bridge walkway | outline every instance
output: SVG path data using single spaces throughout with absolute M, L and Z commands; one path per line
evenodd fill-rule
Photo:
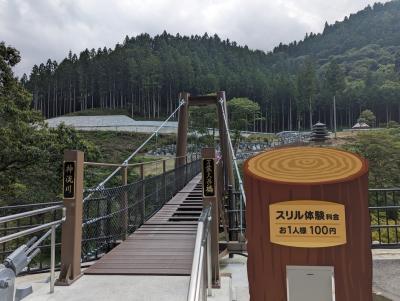
M 168 275 L 185 276 L 191 274 L 193 255 L 198 221 L 203 207 L 202 202 L 201 173 L 194 178 L 179 192 L 170 200 L 153 216 L 123 242 L 105 255 L 83 273 L 89 275 Z

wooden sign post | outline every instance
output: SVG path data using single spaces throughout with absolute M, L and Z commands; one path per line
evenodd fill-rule
M 211 232 L 211 252 L 212 256 L 211 261 L 211 268 L 212 284 L 213 288 L 219 288 L 220 284 L 219 257 L 219 217 L 217 191 L 217 185 L 216 152 L 215 148 L 203 148 L 201 152 L 202 158 L 202 178 L 203 200 L 203 206 L 205 207 L 211 205 L 212 214 L 211 212 L 212 217 L 210 230 Z
M 368 169 L 367 162 L 355 154 L 334 149 L 315 147 L 290 147 L 265 152 L 246 161 L 244 167 L 247 204 L 246 209 L 249 289 L 252 301 L 327 301 L 372 300 L 372 266 L 370 220 L 368 208 Z
M 67 150 L 64 152 L 63 175 L 63 193 L 64 199 L 63 203 L 66 209 L 66 220 L 62 226 L 61 251 L 61 269 L 59 277 L 55 284 L 58 285 L 68 285 L 81 276 L 81 269 L 80 265 L 81 257 L 82 225 L 83 191 L 83 178 L 84 152 L 72 150 Z

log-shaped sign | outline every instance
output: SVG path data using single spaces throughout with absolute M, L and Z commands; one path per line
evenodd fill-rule
M 270 241 L 273 243 L 288 246 L 310 248 L 335 246 L 345 244 L 346 240 L 345 209 L 344 205 L 331 202 L 308 200 L 301 200 L 297 201 L 291 201 L 275 203 L 269 205 L 270 221 Z
M 301 300 L 296 297 L 288 296 L 287 268 L 292 266 L 325 267 L 332 267 L 334 271 L 335 301 L 359 300 L 372 301 L 372 266 L 370 217 L 368 207 L 368 165 L 366 160 L 352 153 L 336 149 L 320 147 L 290 147 L 276 149 L 259 154 L 247 160 L 244 165 L 244 186 L 246 193 L 246 231 L 248 258 L 248 273 L 250 301 L 268 301 Z M 297 282 L 305 291 L 304 282 Z M 330 300 L 322 298 L 314 300 Z
M 245 169 L 254 177 L 264 180 L 288 185 L 293 184 L 311 185 L 343 182 L 365 173 L 365 167 L 362 160 L 352 153 L 326 148 L 308 148 L 294 147 L 292 148 L 280 149 L 272 151 L 259 155 L 248 160 Z

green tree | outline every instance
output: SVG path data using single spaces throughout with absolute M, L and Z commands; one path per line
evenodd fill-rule
M 370 126 L 375 126 L 376 118 L 376 117 L 372 111 L 370 110 L 365 110 L 363 111 L 362 111 L 358 119 L 358 122 L 361 123 L 365 123 L 369 125 Z
M 311 130 L 313 123 L 312 118 L 314 105 L 315 101 L 316 87 L 316 75 L 315 66 L 311 59 L 307 59 L 301 69 L 297 76 L 297 81 L 298 101 L 299 99 L 298 108 L 298 113 L 300 114 L 304 112 L 308 109 L 309 113 L 309 125 Z
M 86 142 L 72 129 L 61 126 L 56 129 L 49 130 L 39 112 L 31 108 L 31 100 L 30 95 L 22 86 L 14 76 L 11 68 L 20 61 L 19 51 L 0 42 L 0 49 L 0 171 L 0 203 L 21 202 L 21 200 L 40 201 L 52 201 L 61 191 L 61 178 L 62 158 L 64 149 L 79 149 L 85 151 L 88 157 L 93 159 L 98 155 L 94 146 Z
M 345 101 L 344 105 L 346 112 L 347 110 L 348 123 L 348 127 L 351 128 L 352 126 L 353 121 L 351 118 L 352 114 L 352 110 L 355 104 L 358 104 L 359 110 L 361 113 L 361 108 L 363 105 L 365 101 L 365 82 L 362 80 L 353 80 L 355 81 L 350 81 L 346 82 L 346 86 L 343 92 L 344 99 Z
M 14 194 L 19 187 L 18 178 L 25 169 L 35 165 L 38 162 L 45 160 L 46 156 L 40 147 L 46 138 L 47 130 L 44 126 L 39 112 L 35 111 L 30 108 L 31 101 L 29 93 L 22 87 L 14 77 L 11 68 L 17 64 L 20 60 L 20 56 L 18 51 L 12 47 L 6 46 L 4 42 L 0 42 L 0 146 L 0 195 L 5 194 Z
M 389 109 L 391 105 L 392 105 L 399 100 L 400 94 L 400 82 L 393 81 L 391 80 L 387 80 L 383 82 L 383 84 L 379 87 L 379 91 L 384 103 L 385 103 L 386 111 L 386 123 L 387 125 L 391 118 L 391 113 Z
M 216 106 L 205 106 L 201 107 L 190 107 L 190 125 L 191 129 L 196 131 L 202 135 L 209 135 L 209 129 L 211 128 L 213 129 L 212 140 L 214 139 L 215 135 L 214 129 L 218 127 L 217 116 L 217 110 Z
M 261 113 L 259 104 L 247 98 L 232 98 L 228 103 L 228 109 L 230 117 L 229 119 L 231 129 L 238 130 L 238 131 L 243 130 L 248 130 L 250 125 L 261 118 Z
M 397 53 L 395 57 L 395 71 L 399 76 L 400 74 L 400 51 L 398 52 Z
M 335 61 L 333 59 L 328 65 L 325 75 L 325 82 L 327 91 L 333 96 L 335 96 L 343 91 L 345 87 L 345 79 L 343 70 L 339 64 Z
M 169 115 L 176 107 L 178 102 L 176 98 L 179 92 L 186 91 L 195 95 L 224 90 L 232 97 L 247 97 L 260 104 L 267 123 L 255 122 L 252 129 L 278 131 L 294 126 L 296 114 L 304 125 L 315 116 L 321 121 L 331 126 L 333 122 L 332 97 L 337 96 L 337 120 L 339 127 L 347 124 L 351 126 L 364 108 L 370 108 L 376 115 L 378 123 L 387 121 L 387 117 L 400 122 L 400 105 L 398 92 L 392 101 L 386 88 L 380 89 L 386 81 L 399 82 L 400 78 L 400 21 L 400 1 L 389 1 L 384 4 L 368 7 L 338 23 L 326 24 L 323 34 L 308 33 L 305 40 L 292 42 L 287 45 L 281 44 L 271 53 L 249 49 L 227 39 L 223 40 L 216 35 L 209 34 L 188 36 L 172 35 L 165 32 L 152 38 L 148 33 L 126 38 L 113 49 L 84 50 L 78 57 L 71 52 L 60 63 L 48 61 L 34 66 L 29 78 L 20 79 L 32 94 L 34 108 L 41 111 L 44 116 L 51 117 L 65 114 L 89 107 L 106 109 L 113 108 L 129 108 L 132 115 L 138 115 L 153 119 Z M 315 71 L 315 80 L 313 85 L 311 78 L 300 74 L 311 74 L 312 64 Z M 313 64 L 308 63 L 308 58 L 313 58 Z M 343 88 L 343 78 L 347 85 Z M 307 111 L 312 113 L 307 119 Z M 310 100 L 309 94 L 315 94 Z
M 248 130 L 250 124 L 256 125 L 255 124 L 257 120 L 262 120 L 260 107 L 259 104 L 247 98 L 234 98 L 228 101 L 229 123 L 230 129 L 235 131 L 234 139 L 233 144 L 236 149 L 241 137 L 240 132 L 243 130 Z
M 345 146 L 346 149 L 353 151 L 368 159 L 369 163 L 369 186 L 372 188 L 397 187 L 400 182 L 400 177 L 398 171 L 400 167 L 400 129 L 395 129 L 363 132 L 358 135 L 355 141 Z
M 333 98 L 333 102 L 335 105 L 337 96 L 342 93 L 345 87 L 345 80 L 344 73 L 342 69 L 339 64 L 335 61 L 331 61 L 328 65 L 325 75 L 325 88 L 327 92 L 331 99 Z M 332 110 L 330 110 L 330 120 L 332 120 L 330 124 L 336 124 L 336 120 L 334 120 L 336 112 L 336 107 Z

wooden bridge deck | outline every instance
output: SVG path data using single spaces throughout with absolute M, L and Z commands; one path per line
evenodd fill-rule
M 200 181 L 202 175 L 198 175 L 170 200 L 153 216 L 123 242 L 111 251 L 105 255 L 83 273 L 85 274 L 114 275 L 190 275 L 191 271 L 196 233 L 198 220 L 202 210 L 202 194 Z

